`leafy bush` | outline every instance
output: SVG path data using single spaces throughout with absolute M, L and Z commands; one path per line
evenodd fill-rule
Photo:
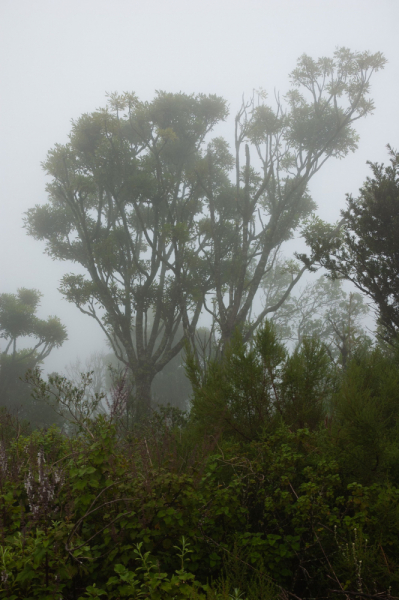
M 399 593 L 399 496 L 394 459 L 399 445 L 396 426 L 396 360 L 370 350 L 357 357 L 345 373 L 333 374 L 320 345 L 308 340 L 291 358 L 287 356 L 268 325 L 258 335 L 253 348 L 245 348 L 238 336 L 221 362 L 210 364 L 204 379 L 193 361 L 189 367 L 197 377 L 191 418 L 165 410 L 126 434 L 110 416 L 100 415 L 88 419 L 70 439 L 56 429 L 3 438 L 0 455 L 0 599 L 54 599 L 121 598 L 245 600 L 281 598 L 341 598 L 344 594 L 384 598 Z M 378 469 L 371 458 L 379 442 L 382 452 Z

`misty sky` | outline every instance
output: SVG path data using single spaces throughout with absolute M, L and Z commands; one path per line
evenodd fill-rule
M 387 67 L 372 78 L 372 93 L 376 106 L 375 114 L 359 122 L 357 129 L 361 136 L 358 152 L 341 161 L 330 160 L 309 186 L 322 218 L 335 222 L 344 205 L 346 192 L 355 194 L 369 172 L 366 161 L 388 162 L 386 143 L 399 148 L 398 88 L 399 82 L 399 0 L 245 0 L 106 0 L 0 0 L 0 100 L 0 292 L 15 293 L 18 287 L 37 288 L 44 294 L 40 310 L 41 318 L 55 313 L 68 327 L 69 341 L 46 360 L 46 370 L 62 369 L 65 364 L 105 346 L 104 337 L 98 325 L 65 301 L 57 290 L 59 280 L 65 272 L 73 271 L 73 265 L 53 261 L 43 253 L 44 245 L 28 237 L 22 227 L 22 215 L 29 207 L 46 202 L 45 177 L 40 165 L 54 143 L 66 143 L 72 120 L 105 104 L 105 92 L 134 91 L 140 99 L 151 100 L 155 90 L 191 93 L 215 93 L 228 99 L 231 119 L 216 132 L 231 139 L 234 115 L 240 104 L 243 93 L 249 95 L 254 88 L 268 90 L 272 104 L 274 89 L 284 93 L 289 87 L 288 75 L 295 67 L 297 58 L 305 52 L 313 57 L 330 56 L 338 45 L 358 51 L 383 52 L 388 60 Z

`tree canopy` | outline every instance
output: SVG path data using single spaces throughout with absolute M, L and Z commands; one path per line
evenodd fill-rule
M 389 338 L 396 337 L 399 327 L 399 282 L 398 278 L 399 248 L 398 230 L 399 226 L 399 154 L 390 149 L 391 162 L 389 166 L 369 162 L 374 177 L 368 177 L 360 192 L 359 197 L 355 199 L 351 195 L 347 195 L 347 209 L 341 212 L 345 220 L 345 226 L 335 248 L 330 248 L 329 253 L 324 255 L 321 262 L 335 278 L 344 278 L 350 280 L 362 292 L 371 298 L 377 307 L 379 319 Z
M 235 119 L 235 140 L 234 157 L 221 155 L 220 145 L 209 145 L 204 170 L 200 176 L 208 206 L 208 227 L 212 240 L 212 253 L 209 260 L 214 279 L 215 303 L 207 307 L 217 322 L 224 340 L 229 340 L 237 326 L 242 327 L 247 320 L 263 277 L 272 268 L 277 254 L 282 244 L 293 236 L 293 232 L 303 227 L 316 206 L 308 192 L 308 183 L 330 157 L 342 158 L 356 149 L 358 137 L 353 127 L 354 122 L 372 112 L 375 105 L 369 97 L 370 79 L 374 72 L 384 67 L 385 60 L 381 53 L 354 53 L 342 47 L 335 52 L 333 58 L 322 58 L 315 60 L 304 54 L 298 61 L 297 67 L 291 74 L 292 89 L 285 95 L 285 105 L 278 95 L 275 110 L 265 104 L 265 95 L 260 93 L 242 106 Z M 267 314 L 276 311 L 286 299 L 306 269 L 317 259 L 320 251 L 316 248 L 273 306 L 267 306 L 255 316 L 246 333 L 248 339 Z M 224 178 L 220 184 L 221 174 L 232 165 L 234 172 L 234 181 Z
M 309 264 L 305 263 L 274 306 L 262 311 L 248 324 L 251 308 L 264 276 L 272 266 L 278 250 L 308 218 L 316 207 L 306 188 L 310 180 L 330 157 L 341 158 L 356 148 L 357 136 L 352 123 L 374 110 L 368 95 L 371 75 L 386 64 L 382 54 L 354 53 L 344 48 L 336 51 L 333 57 L 314 60 L 304 54 L 291 75 L 292 88 L 282 102 L 278 96 L 275 110 L 266 104 L 266 96 L 262 92 L 243 103 L 235 119 L 235 146 L 232 154 L 223 138 L 206 138 L 216 124 L 227 117 L 226 101 L 216 96 L 158 93 L 152 102 L 142 102 L 134 94 L 110 95 L 107 107 L 74 121 L 68 144 L 54 146 L 43 166 L 52 181 L 48 184 L 49 203 L 29 210 L 25 221 L 29 234 L 46 242 L 46 251 L 54 258 L 79 263 L 87 274 L 69 274 L 62 279 L 61 290 L 68 300 L 99 323 L 116 355 L 131 371 L 143 411 L 149 410 L 153 378 L 180 352 L 186 340 L 194 341 L 196 328 L 203 309 L 211 313 L 222 347 L 230 340 L 235 329 L 247 323 L 246 334 L 249 338 L 267 313 L 281 306 Z
M 215 96 L 158 93 L 151 103 L 139 101 L 134 94 L 111 95 L 106 109 L 82 116 L 74 125 L 67 146 L 56 146 L 49 154 L 44 167 L 53 180 L 48 187 L 50 204 L 29 210 L 27 218 L 28 230 L 35 238 L 47 240 L 47 250 L 53 257 L 71 260 L 85 267 L 89 277 L 71 274 L 63 277 L 61 291 L 85 313 L 96 319 L 105 333 L 118 359 L 126 364 L 134 375 L 137 393 L 143 400 L 143 409 L 149 405 L 151 383 L 157 373 L 181 351 L 187 332 L 195 328 L 201 311 L 203 295 L 209 288 L 209 277 L 202 266 L 201 247 L 197 242 L 197 221 L 202 211 L 202 193 L 194 171 L 205 136 L 227 113 L 225 101 Z M 181 324 L 184 330 L 183 335 L 178 335 Z

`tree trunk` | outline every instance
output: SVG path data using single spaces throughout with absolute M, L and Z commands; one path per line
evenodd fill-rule
M 139 371 L 133 374 L 135 382 L 136 418 L 137 421 L 141 421 L 149 416 L 151 412 L 151 402 L 152 398 L 151 393 L 151 386 L 154 375 L 143 369 L 140 369 Z

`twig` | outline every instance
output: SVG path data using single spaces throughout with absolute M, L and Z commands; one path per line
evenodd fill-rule
M 144 440 L 148 456 L 151 467 L 153 466 L 151 458 L 148 447 L 147 443 L 147 439 L 145 437 Z
M 383 555 L 384 560 L 387 567 L 389 573 L 391 573 L 387 559 L 384 551 L 381 544 L 379 545 L 381 550 L 381 551 Z
M 314 535 L 315 535 L 320 547 L 327 562 L 335 578 L 336 583 L 337 582 L 341 589 L 341 593 L 346 593 L 343 589 L 342 585 L 339 580 L 328 558 L 320 541 L 317 535 L 316 530 L 315 532 L 313 528 Z
M 290 481 L 288 480 L 289 485 L 297 500 L 298 500 L 298 496 L 293 487 Z

